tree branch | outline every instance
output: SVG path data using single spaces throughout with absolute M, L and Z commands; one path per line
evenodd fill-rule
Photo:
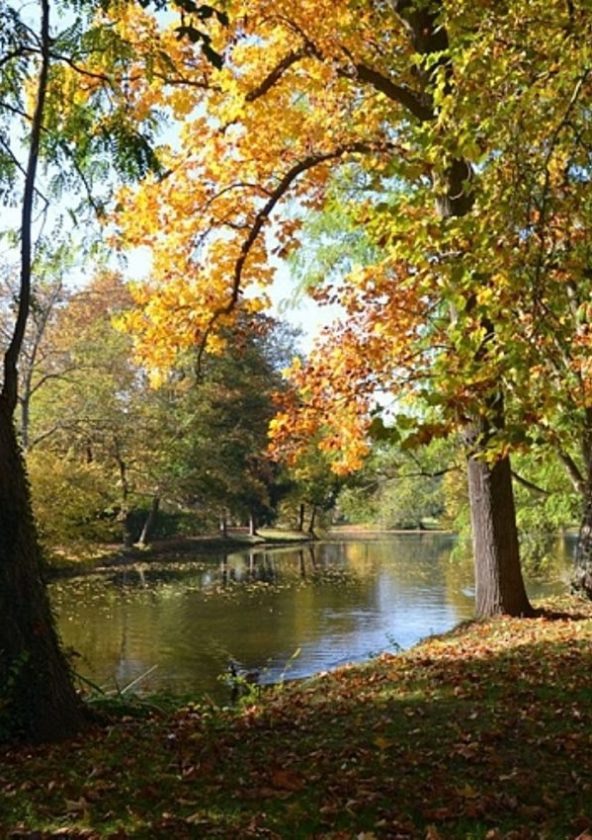
M 240 296 L 242 275 L 246 261 L 265 224 L 276 206 L 289 190 L 295 180 L 303 173 L 327 161 L 338 159 L 346 154 L 355 153 L 366 153 L 371 150 L 366 144 L 355 143 L 350 146 L 341 147 L 330 152 L 311 155 L 296 163 L 283 175 L 275 189 L 271 192 L 268 200 L 257 213 L 249 232 L 241 247 L 240 253 L 235 263 L 230 299 L 227 304 L 218 308 L 213 314 L 203 334 L 197 353 L 196 368 L 199 372 L 206 343 L 218 320 L 225 315 L 230 314 L 237 304 Z
M 356 77 L 361 81 L 369 84 L 389 99 L 402 105 L 422 122 L 426 122 L 434 119 L 434 112 L 428 97 L 424 97 L 406 86 L 395 83 L 387 76 L 364 64 L 355 64 Z M 350 77 L 344 70 L 340 75 Z
M 558 450 L 557 455 L 564 466 L 571 481 L 576 491 L 583 494 L 586 490 L 586 483 L 582 474 L 576 463 L 570 455 L 562 450 Z
M 245 101 L 252 102 L 264 95 L 278 82 L 286 71 L 294 64 L 311 54 L 310 48 L 303 47 L 299 50 L 295 50 L 288 53 L 270 72 L 264 80 L 255 88 L 246 94 Z
M 536 494 L 541 496 L 548 497 L 551 493 L 543 488 L 520 475 L 513 470 L 511 472 L 512 477 L 522 486 Z

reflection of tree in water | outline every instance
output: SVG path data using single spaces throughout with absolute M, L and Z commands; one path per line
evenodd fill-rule
M 262 583 L 270 585 L 283 585 L 305 581 L 311 583 L 325 579 L 334 581 L 336 571 L 344 581 L 349 577 L 351 563 L 342 544 L 322 543 L 312 543 L 297 548 L 265 550 L 251 550 L 245 553 L 229 555 L 221 560 L 216 575 L 209 574 L 203 585 L 219 584 L 223 588 L 231 584 L 239 584 Z
M 563 579 L 573 564 L 576 544 L 576 538 L 558 532 L 554 529 L 540 529 L 525 532 L 520 535 L 520 543 L 522 566 L 526 577 L 552 579 Z
M 576 541 L 576 535 L 562 534 L 554 530 L 550 532 L 540 531 L 521 533 L 521 563 L 525 579 L 532 597 L 539 597 L 545 594 L 549 594 L 556 589 L 560 591 L 569 578 L 573 564 Z M 471 543 L 460 539 L 452 550 L 443 550 L 438 560 L 446 585 L 446 592 L 449 602 L 459 608 L 466 607 L 467 598 L 473 598 L 474 586 L 474 569 Z
M 232 657 L 246 673 L 259 668 L 277 678 L 296 648 L 303 650 L 292 670 L 302 674 L 334 665 L 338 659 L 364 656 L 387 646 L 390 636 L 405 647 L 430 632 L 439 632 L 472 613 L 473 566 L 470 551 L 453 561 L 449 554 L 454 541 L 441 535 L 379 536 L 375 539 L 307 544 L 266 551 L 255 547 L 239 553 L 155 569 L 145 564 L 143 574 L 132 568 L 113 570 L 113 582 L 90 578 L 54 583 L 54 603 L 59 602 L 60 629 L 65 642 L 83 653 L 80 670 L 98 683 L 111 683 L 115 673 L 123 686 L 157 663 L 158 669 L 140 688 L 204 691 L 226 703 L 229 689 L 218 680 Z M 570 565 L 570 545 L 562 544 L 559 554 Z

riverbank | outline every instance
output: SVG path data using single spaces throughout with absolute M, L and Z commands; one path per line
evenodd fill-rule
M 342 840 L 470 838 L 474 840 L 590 840 L 592 833 L 592 604 L 570 598 L 548 602 L 537 619 L 501 619 L 465 625 L 444 636 L 428 640 L 402 655 L 384 656 L 365 665 L 346 668 L 260 695 L 252 694 L 240 709 L 219 709 L 207 704 L 165 704 L 162 699 L 129 707 L 125 714 L 72 743 L 31 749 L 10 749 L 0 760 L 0 824 L 6 837 L 161 838 L 322 838 Z
M 171 537 L 151 542 L 145 546 L 134 545 L 128 548 L 115 544 L 90 546 L 84 554 L 74 555 L 70 552 L 54 552 L 48 559 L 46 570 L 47 578 L 69 577 L 104 571 L 120 566 L 131 568 L 148 563 L 160 562 L 169 563 L 193 557 L 200 558 L 224 555 L 251 548 L 261 550 L 299 544 L 305 544 L 315 541 L 312 536 L 302 532 L 274 529 L 262 529 L 256 536 L 250 536 L 247 528 L 233 528 L 225 538 L 216 533 L 182 537 Z

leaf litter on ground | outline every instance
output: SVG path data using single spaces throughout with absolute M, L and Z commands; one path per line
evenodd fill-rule
M 404 654 L 386 654 L 364 665 L 348 666 L 316 678 L 261 692 L 236 708 L 219 708 L 208 702 L 147 703 L 142 712 L 111 716 L 84 737 L 68 743 L 35 747 L 10 746 L 0 760 L 0 836 L 19 838 L 81 837 L 90 838 L 218 837 L 233 838 L 325 838 L 329 840 L 470 838 L 474 840 L 590 840 L 592 830 L 592 604 L 568 598 L 547 602 L 537 619 L 497 619 L 466 624 L 443 636 L 431 638 Z

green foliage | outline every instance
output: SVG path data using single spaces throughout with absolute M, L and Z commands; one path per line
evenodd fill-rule
M 526 478 L 544 492 L 538 492 L 525 486 L 515 479 L 514 483 L 522 560 L 525 569 L 532 576 L 544 573 L 555 557 L 559 533 L 564 529 L 578 524 L 581 513 L 582 501 L 581 496 L 572 486 L 555 454 L 543 451 L 536 456 L 530 455 L 520 455 L 514 458 L 514 472 L 519 476 Z
M 71 546 L 83 547 L 84 543 L 114 539 L 113 512 L 118 499 L 112 485 L 98 464 L 82 462 L 74 458 L 65 458 L 60 454 L 50 451 L 34 450 L 27 456 L 27 464 L 32 490 L 34 511 L 40 535 L 44 543 L 50 547 Z
M 382 443 L 377 442 L 363 471 L 357 476 L 350 480 L 349 485 L 339 496 L 339 508 L 344 517 L 351 522 L 371 522 L 383 528 L 422 528 L 427 522 L 444 521 L 446 502 L 445 483 L 449 475 L 456 475 L 459 457 L 458 446 L 453 440 L 436 439 L 421 448 L 410 448 L 393 440 L 392 430 L 384 429 L 381 433 Z

